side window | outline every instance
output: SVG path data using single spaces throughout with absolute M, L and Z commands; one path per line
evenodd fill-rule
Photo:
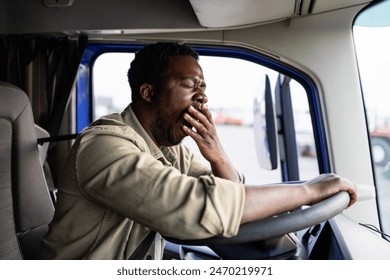
M 319 175 L 319 170 L 316 151 L 316 146 L 313 131 L 313 126 L 311 118 L 311 114 L 305 89 L 296 80 L 291 80 L 290 85 L 294 118 L 294 122 L 296 135 L 296 139 L 298 151 L 298 162 L 299 176 L 301 180 L 307 180 Z
M 131 101 L 131 92 L 127 78 L 127 70 L 129 69 L 130 63 L 134 57 L 134 53 L 106 53 L 98 57 L 95 61 L 92 72 L 93 111 L 94 120 L 104 115 L 116 112 L 121 112 Z
M 242 59 L 207 55 L 201 55 L 199 62 L 203 70 L 207 85 L 208 106 L 212 114 L 221 141 L 225 149 L 238 171 L 244 174 L 247 184 L 270 183 L 279 182 L 283 180 L 284 167 L 280 163 L 285 155 L 285 147 L 280 135 L 280 128 L 281 124 L 276 110 L 275 114 L 276 132 L 279 136 L 278 145 L 278 163 L 275 170 L 263 169 L 258 161 L 265 155 L 260 153 L 258 140 L 255 136 L 258 126 L 254 117 L 255 109 L 255 100 L 260 99 L 264 91 L 264 80 L 267 75 L 269 79 L 272 98 L 276 109 L 275 93 L 279 74 L 280 73 L 257 63 Z M 96 59 L 92 70 L 93 110 L 94 119 L 113 112 L 121 112 L 131 101 L 130 88 L 127 81 L 127 71 L 134 56 L 132 53 L 104 53 Z M 296 153 L 296 162 L 294 167 L 298 169 L 300 181 L 311 178 L 319 173 L 311 118 L 306 90 L 297 82 L 292 79 L 289 84 L 291 95 L 291 103 L 294 121 L 296 144 L 293 148 Z M 188 136 L 183 142 L 195 153 L 199 153 L 197 146 Z
M 390 85 L 388 81 L 389 76 L 390 54 L 390 1 L 383 1 L 362 12 L 357 18 L 353 29 L 363 96 L 366 108 L 369 135 L 371 144 L 371 154 L 374 170 L 378 204 L 383 232 L 390 232 L 390 198 L 389 200 L 390 171 Z

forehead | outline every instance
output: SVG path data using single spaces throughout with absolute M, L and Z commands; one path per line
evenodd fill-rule
M 173 78 L 194 77 L 194 78 L 203 79 L 203 73 L 202 69 L 197 60 L 190 56 L 171 56 L 170 59 L 171 68 L 167 71 L 166 75 L 171 77 Z

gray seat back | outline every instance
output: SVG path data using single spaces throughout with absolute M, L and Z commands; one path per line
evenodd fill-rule
M 12 85 L 0 82 L 0 259 L 35 259 L 39 257 L 42 236 L 47 232 L 48 224 L 51 220 L 54 213 L 54 207 L 47 188 L 39 155 L 32 111 L 28 97 L 22 90 Z

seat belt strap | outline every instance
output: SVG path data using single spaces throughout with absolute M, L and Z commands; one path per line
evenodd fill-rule
M 129 258 L 129 260 L 142 260 L 145 256 L 155 238 L 156 232 L 152 231 L 144 238 L 144 239 L 140 244 L 135 250 Z

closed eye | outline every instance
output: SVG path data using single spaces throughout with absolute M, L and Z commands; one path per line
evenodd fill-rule
M 185 77 L 182 81 L 181 86 L 185 88 L 196 90 L 198 88 L 202 89 L 204 91 L 206 87 L 206 83 L 204 81 L 197 78 L 191 77 Z

